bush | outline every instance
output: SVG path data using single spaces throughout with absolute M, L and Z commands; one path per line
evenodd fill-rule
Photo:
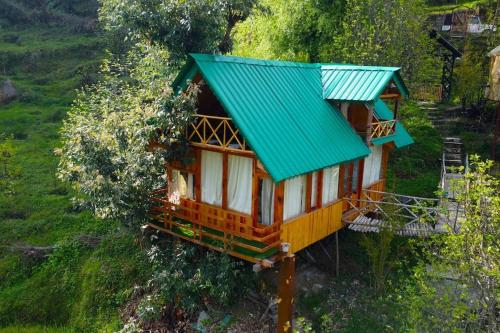
M 144 288 L 144 294 L 137 303 L 135 314 L 131 316 L 130 321 L 140 322 L 141 326 L 146 327 L 157 321 L 170 323 L 170 329 L 174 329 L 179 323 L 179 315 L 185 319 L 198 311 L 216 306 L 227 306 L 236 302 L 251 288 L 255 286 L 254 275 L 250 268 L 226 255 L 206 250 L 197 246 L 176 240 L 168 242 L 164 250 L 155 245 L 147 252 L 154 272 Z

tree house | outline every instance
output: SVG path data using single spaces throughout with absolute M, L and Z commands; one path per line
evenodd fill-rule
M 186 134 L 191 146 L 188 162 L 174 161 L 167 166 L 168 185 L 154 193 L 155 206 L 153 227 L 191 242 L 214 249 L 266 267 L 283 256 L 295 253 L 343 228 L 342 216 L 353 212 L 348 201 L 359 197 L 365 189 L 383 191 L 389 151 L 406 146 L 414 142 L 397 118 L 398 102 L 409 95 L 399 73 L 399 68 L 271 61 L 225 56 L 191 54 L 188 62 L 173 84 L 179 94 L 192 82 L 200 84 L 202 90 L 198 96 L 198 109 Z

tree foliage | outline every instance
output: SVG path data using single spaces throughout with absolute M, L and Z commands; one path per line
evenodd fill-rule
M 185 127 L 196 108 L 195 99 L 197 90 L 194 86 L 185 94 L 173 95 L 168 83 L 171 79 L 171 74 L 166 64 L 166 52 L 154 47 L 145 47 L 141 50 L 132 50 L 124 61 L 106 61 L 102 68 L 103 79 L 96 84 L 82 90 L 64 124 L 62 132 L 63 144 L 59 169 L 60 178 L 70 182 L 82 194 L 81 201 L 95 212 L 98 216 L 118 218 L 129 224 L 145 219 L 149 206 L 149 196 L 152 190 L 165 185 L 164 170 L 164 162 L 176 155 L 181 155 L 186 146 L 184 137 Z M 164 150 L 147 149 L 151 141 L 156 141 L 164 146 Z
M 291 2 L 283 0 L 272 1 L 268 0 L 263 0 L 261 10 L 254 11 L 247 20 L 237 25 L 234 36 L 235 42 L 234 53 L 238 55 L 261 58 L 316 62 L 321 61 L 330 61 L 332 57 L 333 38 L 339 31 L 341 19 L 345 10 L 345 0 L 302 0 Z
M 227 53 L 231 48 L 230 33 L 237 22 L 245 19 L 253 9 L 256 0 L 194 0 L 190 1 L 168 0 L 101 0 L 100 19 L 108 30 L 126 31 L 129 37 L 141 40 L 147 40 L 155 44 L 161 45 L 169 50 L 170 58 L 176 60 L 184 58 L 187 53 L 194 52 L 209 53 L 218 52 Z
M 477 157 L 472 158 L 471 171 L 465 175 L 465 179 L 456 181 L 455 188 L 458 194 L 457 199 L 463 210 L 463 217 L 458 221 L 459 229 L 436 239 L 427 249 L 420 264 L 415 270 L 413 281 L 405 286 L 399 296 L 400 305 L 405 311 L 401 313 L 401 321 L 406 322 L 407 330 L 436 331 L 498 332 L 498 306 L 500 299 L 498 292 L 500 273 L 500 248 L 498 242 L 500 235 L 500 211 L 499 180 L 489 174 L 492 162 L 481 162 Z
M 244 22 L 238 25 L 235 34 L 235 45 L 234 52 L 239 55 L 317 62 L 344 62 L 362 65 L 380 65 L 401 66 L 406 80 L 416 81 L 435 80 L 436 59 L 432 55 L 433 48 L 426 32 L 423 1 L 397 0 L 386 1 L 382 0 L 325 0 L 321 1 L 301 0 L 292 4 L 286 1 L 263 1 L 267 11 L 256 11 Z

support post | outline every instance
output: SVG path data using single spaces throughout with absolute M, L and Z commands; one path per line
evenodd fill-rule
M 293 306 L 294 302 L 294 290 L 295 268 L 295 256 L 292 254 L 284 257 L 280 265 L 278 291 L 278 318 L 277 333 L 292 333 Z
M 339 252 L 338 235 L 338 231 L 335 232 L 335 233 L 336 257 L 336 277 L 340 276 L 339 275 Z

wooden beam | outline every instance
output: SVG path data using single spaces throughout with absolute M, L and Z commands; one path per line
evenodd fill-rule
M 339 195 L 339 199 L 340 198 L 344 197 L 345 193 L 344 188 L 344 181 L 346 169 L 346 164 L 341 164 L 339 168 L 339 183 L 338 181 L 339 187 L 338 191 Z
M 257 161 L 254 157 L 252 165 L 252 215 L 253 225 L 255 228 L 258 224 L 258 210 L 259 198 L 260 198 L 258 185 L 259 177 L 257 173 L 258 168 L 257 167 Z
M 200 143 L 192 142 L 190 144 L 194 147 L 212 151 L 217 152 L 227 152 L 236 155 L 248 157 L 254 157 L 255 155 L 254 151 L 248 150 L 243 150 L 231 148 L 227 148 L 219 146 Z
M 227 188 L 228 184 L 228 153 L 224 151 L 223 155 L 223 159 L 222 180 L 222 208 L 227 210 L 228 198 Z
M 353 175 L 353 177 L 356 176 L 358 180 L 357 183 L 357 188 L 356 190 L 358 198 L 361 199 L 361 195 L 363 186 L 362 187 L 364 168 L 364 164 L 365 160 L 363 159 L 362 159 L 358 161 L 358 173 L 357 175 Z M 359 201 L 358 200 L 357 205 L 359 205 Z
M 277 224 L 281 224 L 283 223 L 283 219 L 284 187 L 284 181 L 275 184 L 274 210 L 274 223 Z
M 195 194 L 195 198 L 196 202 L 201 202 L 201 166 L 201 150 L 196 149 L 198 150 L 195 150 L 195 165 L 194 169 L 195 173 L 195 182 L 194 186 Z
M 295 268 L 295 255 L 289 255 L 284 257 L 280 264 L 278 288 L 278 321 L 277 332 L 282 333 L 292 333 L 293 308 L 294 302 L 294 290 Z
M 307 213 L 311 212 L 311 208 L 312 188 L 312 173 L 310 173 L 306 175 L 306 199 L 305 212 Z
M 368 111 L 367 115 L 366 134 L 366 142 L 369 142 L 370 140 L 372 130 L 373 114 L 373 106 L 371 105 L 366 105 Z
M 319 170 L 321 171 L 318 171 L 318 177 L 317 182 L 318 180 L 317 191 L 318 191 L 317 196 L 317 207 L 320 208 L 322 207 L 322 201 L 323 183 L 323 170 Z
M 401 97 L 402 96 L 398 93 L 386 93 L 388 94 L 384 94 L 380 95 L 380 99 L 386 100 L 391 99 L 400 99 Z

